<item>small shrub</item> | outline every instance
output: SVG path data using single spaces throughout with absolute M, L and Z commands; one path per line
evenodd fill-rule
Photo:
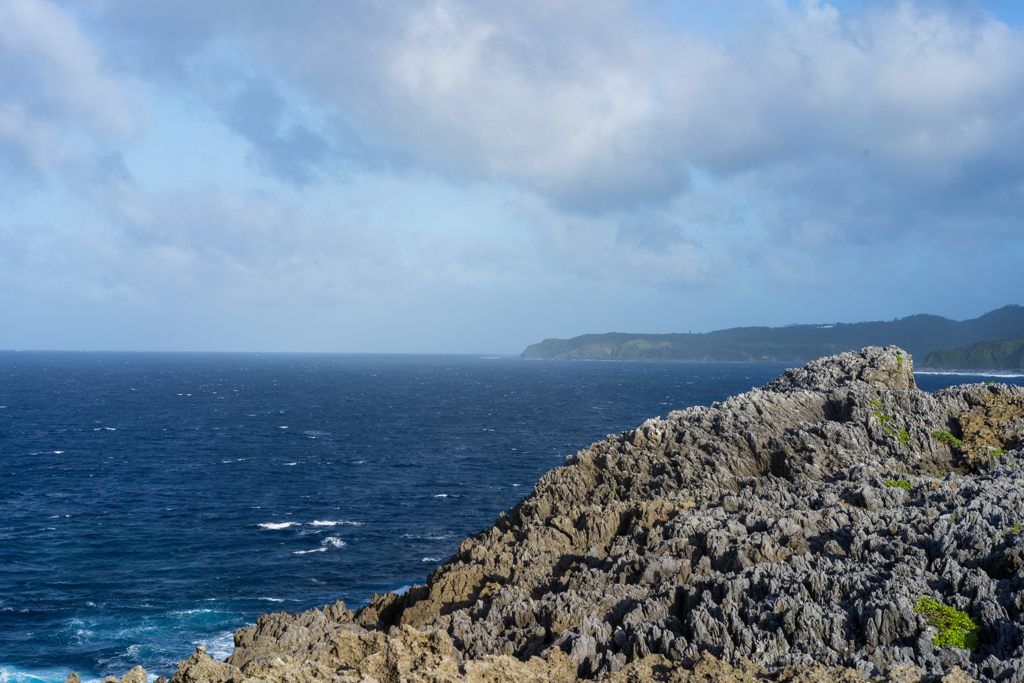
M 943 443 L 951 447 L 959 448 L 961 445 L 961 441 L 948 432 L 939 430 L 932 433 L 932 436 L 941 443 Z
M 872 405 L 878 408 L 882 408 L 882 404 L 880 401 L 872 400 L 867 401 Z
M 982 384 L 987 385 L 991 385 L 995 383 L 995 381 L 986 381 Z
M 910 438 L 909 433 L 905 430 L 899 430 L 898 433 L 899 437 L 898 438 L 899 442 L 904 446 L 908 445 Z
M 939 633 L 933 637 L 933 643 L 939 647 L 952 647 L 969 649 L 973 651 L 977 650 L 978 640 L 977 632 L 981 626 L 973 619 L 965 613 L 940 604 L 930 598 L 920 597 L 914 609 L 915 612 L 923 615 L 928 624 L 939 629 Z
M 904 489 L 910 489 L 912 486 L 910 482 L 905 480 L 894 480 L 888 479 L 884 482 L 887 487 L 892 487 Z

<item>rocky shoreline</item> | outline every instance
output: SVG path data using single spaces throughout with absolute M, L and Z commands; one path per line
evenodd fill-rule
M 677 411 L 588 447 L 542 478 L 532 493 L 488 529 L 462 543 L 457 553 L 404 595 L 384 594 L 354 614 L 341 603 L 303 612 L 268 614 L 236 634 L 234 653 L 224 662 L 214 662 L 201 648 L 181 664 L 170 683 L 369 681 L 668 681 L 991 681 L 1024 683 L 1024 471 L 1018 463 L 1024 452 L 1024 388 L 1002 384 L 964 385 L 929 394 L 916 389 L 911 358 L 897 347 L 870 347 L 792 369 L 766 386 L 712 405 Z M 970 649 L 935 645 L 944 625 L 922 598 L 962 614 Z M 137 667 L 120 681 L 142 683 L 146 673 Z

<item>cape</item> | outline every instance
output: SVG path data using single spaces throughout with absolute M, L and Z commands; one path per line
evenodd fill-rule
M 303 612 L 268 614 L 235 635 L 235 651 L 225 662 L 215 662 L 200 648 L 181 664 L 169 683 L 488 681 L 750 681 L 1024 682 L 1024 445 L 1024 388 L 997 383 L 966 385 L 926 394 L 915 387 L 912 358 L 898 347 L 870 347 L 808 363 L 763 386 L 711 406 L 687 408 L 592 444 L 543 477 L 528 496 L 479 535 L 463 541 L 457 553 L 405 594 L 378 595 L 354 614 L 342 602 Z M 143 683 L 146 672 L 136 667 L 121 682 Z

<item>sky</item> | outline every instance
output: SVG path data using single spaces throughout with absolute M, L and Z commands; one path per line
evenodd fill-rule
M 886 320 L 924 312 L 962 320 L 1022 299 L 1024 271 L 1024 3 L 1008 0 L 857 1 L 717 0 L 388 0 L 238 0 L 141 3 L 136 0 L 0 0 L 0 349 L 457 353 L 517 354 L 536 340 L 599 332 L 698 332 L 739 326 Z

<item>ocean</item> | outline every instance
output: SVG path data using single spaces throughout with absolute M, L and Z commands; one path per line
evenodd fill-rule
M 679 408 L 710 403 L 764 384 L 782 372 L 787 364 L 524 361 L 518 358 L 458 356 L 4 352 L 0 354 L 0 682 L 62 682 L 72 669 L 87 681 L 143 664 L 152 676 L 173 674 L 177 663 L 203 644 L 215 659 L 231 654 L 233 632 L 269 611 L 297 611 L 343 599 L 353 609 L 365 604 L 374 592 L 406 589 L 455 552 L 461 540 L 491 525 L 497 516 L 528 494 L 540 476 L 591 443 Z M 929 391 L 954 384 L 994 379 L 985 375 L 917 374 L 918 386 Z M 1020 375 L 999 380 L 1022 383 Z

